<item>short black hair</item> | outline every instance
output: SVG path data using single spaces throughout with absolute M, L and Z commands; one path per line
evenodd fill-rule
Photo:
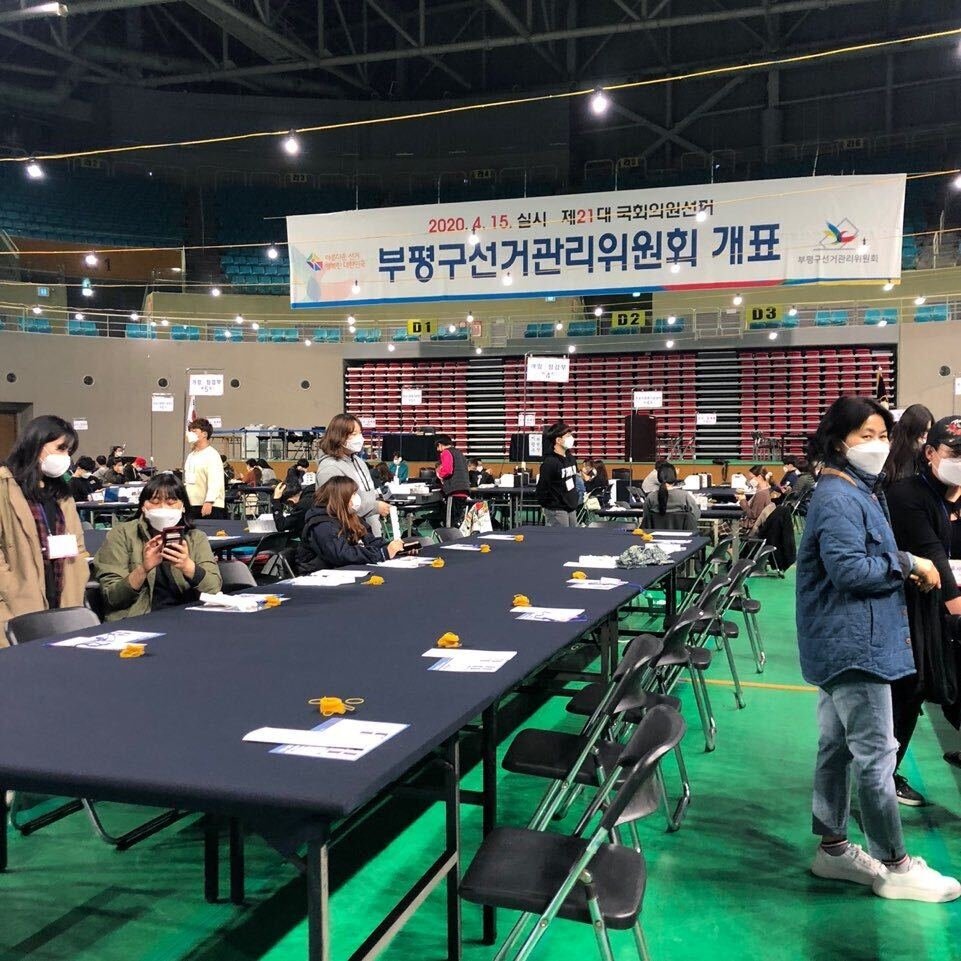
M 299 458 L 294 466 L 306 469 L 309 467 L 309 461 L 305 458 Z
M 105 455 L 98 455 L 96 458 L 97 465 L 103 466 L 107 466 L 107 459 Z
M 888 431 L 892 430 L 894 422 L 891 412 L 874 398 L 859 396 L 841 396 L 834 401 L 825 413 L 809 446 L 808 455 L 811 461 L 826 462 L 837 462 L 843 460 L 839 448 L 849 434 L 861 427 L 869 417 L 876 415 L 881 417 Z
M 213 429 L 212 425 L 208 419 L 197 417 L 188 426 L 188 430 L 200 430 L 204 432 L 208 440 L 213 436 Z
M 452 446 L 453 442 L 451 436 L 447 434 L 439 433 L 434 436 L 435 444 L 446 446 Z
M 186 489 L 181 479 L 175 473 L 165 471 L 154 475 L 145 485 L 141 491 L 139 501 L 138 516 L 143 516 L 144 505 L 158 493 L 162 494 L 165 498 L 179 500 L 184 506 L 184 513 L 181 524 L 189 529 L 193 526 L 190 522 L 187 513 L 189 506 L 189 501 Z
M 122 468 L 124 465 L 123 459 L 120 457 L 114 457 L 109 460 L 108 466 L 113 470 L 118 464 Z
M 249 458 L 246 462 L 247 466 L 252 468 L 259 466 L 257 458 Z
M 545 432 L 544 437 L 552 448 L 557 439 L 567 434 L 572 432 L 572 428 L 566 422 L 560 421 L 551 425 Z
M 77 461 L 77 467 L 86 471 L 90 472 L 95 471 L 96 465 L 93 459 L 88 456 L 81 456 Z

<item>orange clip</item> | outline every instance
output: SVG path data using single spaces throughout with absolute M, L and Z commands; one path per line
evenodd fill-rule
M 457 648 L 461 647 L 460 639 L 457 634 L 450 632 L 446 632 L 436 641 L 436 646 L 442 648 Z
M 280 598 L 274 595 L 268 595 L 265 599 L 265 607 L 270 608 L 281 606 L 282 602 Z
M 353 712 L 359 704 L 365 703 L 363 698 L 351 698 L 343 699 L 333 696 L 325 696 L 320 698 L 309 699 L 308 704 L 318 706 L 318 710 L 323 716 L 328 717 L 335 715 L 343 715 L 349 712 Z
M 131 658 L 135 658 L 143 656 L 146 652 L 146 643 L 128 643 L 124 648 L 119 651 L 119 656 L 126 659 Z
M 444 558 L 438 557 L 431 560 L 431 567 L 439 569 L 445 567 L 445 563 Z
M 641 528 L 635 528 L 631 533 L 634 535 L 639 536 L 645 541 L 653 541 L 653 535 L 645 531 Z
M 219 530 L 217 531 L 216 531 L 214 536 L 221 537 L 228 536 L 226 531 L 224 530 Z
M 524 607 L 531 606 L 531 601 L 526 595 L 520 594 L 514 595 L 512 606 L 515 607 Z
M 525 538 L 523 534 L 518 534 L 514 536 L 514 540 L 517 542 L 523 542 Z
M 490 545 L 486 544 L 482 544 L 479 549 L 479 552 L 484 553 L 490 553 L 491 549 Z
M 571 579 L 580 580 L 586 580 L 587 576 L 585 572 L 581 571 L 574 571 L 571 575 Z
M 381 586 L 384 582 L 384 578 L 378 575 L 371 575 L 367 580 L 362 582 L 362 584 L 372 586 Z

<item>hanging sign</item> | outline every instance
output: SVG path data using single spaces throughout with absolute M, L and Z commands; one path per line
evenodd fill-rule
M 224 392 L 224 373 L 191 373 L 189 377 L 188 394 L 195 396 L 222 396 Z
M 73 422 L 73 427 L 75 431 L 83 431 L 88 430 L 88 421 L 85 419 L 75 419 Z
M 419 336 L 432 334 L 434 329 L 433 326 L 434 322 L 431 320 L 409 319 L 407 322 L 407 333 L 411 336 Z
M 153 393 L 151 396 L 151 412 L 173 412 L 175 400 L 173 395 L 161 393 Z
M 422 389 L 416 388 L 402 388 L 401 395 L 401 406 L 417 406 L 423 404 L 422 395 Z
M 565 383 L 569 381 L 570 371 L 570 363 L 568 358 L 564 357 L 531 356 L 527 357 L 526 373 L 526 380 L 540 382 Z
M 628 295 L 633 292 L 723 285 L 742 288 L 812 282 L 897 281 L 901 275 L 901 248 L 906 178 L 904 174 L 866 174 L 691 185 L 540 197 L 390 207 L 308 215 L 287 217 L 291 305 L 296 308 L 338 307 L 457 298 L 467 301 L 543 296 Z
M 696 422 L 697 426 L 713 426 L 717 424 L 717 414 L 712 412 L 711 413 L 705 412 L 698 412 L 696 415 Z
M 218 416 L 211 416 L 207 418 L 210 423 L 212 428 L 217 429 L 222 429 L 222 418 Z
M 642 409 L 654 409 L 663 407 L 663 391 L 658 391 L 651 390 L 647 391 L 633 391 L 633 406 L 635 410 Z
M 528 434 L 528 453 L 532 458 L 543 456 L 543 435 L 539 433 Z
M 365 416 L 361 416 L 358 418 L 361 425 L 363 429 L 374 429 L 376 426 L 376 419 L 373 417 Z

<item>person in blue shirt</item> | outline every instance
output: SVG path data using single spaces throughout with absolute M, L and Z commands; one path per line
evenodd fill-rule
M 390 475 L 393 480 L 399 483 L 407 483 L 409 476 L 409 466 L 399 453 L 396 453 L 393 458 L 389 466 Z
M 937 567 L 929 560 L 897 549 L 883 492 L 883 467 L 889 453 L 890 412 L 874 399 L 842 396 L 826 411 L 811 445 L 811 458 L 825 463 L 813 496 L 797 559 L 796 618 L 801 667 L 805 680 L 819 688 L 817 715 L 819 739 L 813 794 L 813 832 L 821 838 L 811 869 L 816 876 L 870 885 L 876 896 L 941 903 L 961 897 L 961 883 L 942 875 L 906 852 L 894 780 L 897 746 L 893 731 L 891 682 L 915 673 L 905 602 L 904 582 L 910 577 L 928 591 L 941 585 Z M 869 852 L 848 841 L 852 774 L 856 780 L 862 825 Z

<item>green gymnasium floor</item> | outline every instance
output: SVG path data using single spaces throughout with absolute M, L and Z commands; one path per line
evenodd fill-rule
M 668 835 L 658 815 L 639 825 L 650 873 L 643 920 L 654 961 L 698 961 L 716 958 L 869 961 L 956 961 L 961 955 L 961 901 L 946 906 L 882 901 L 858 886 L 817 880 L 806 872 L 814 848 L 809 824 L 809 792 L 815 744 L 814 694 L 802 685 L 797 666 L 793 629 L 793 579 L 753 581 L 751 592 L 763 602 L 762 627 L 770 661 L 759 677 L 742 641 L 739 661 L 746 688 L 747 709 L 736 711 L 722 659 L 716 663 L 711 691 L 719 725 L 718 749 L 704 755 L 696 711 L 684 704 L 691 728 L 684 745 L 695 796 L 681 832 Z M 305 956 L 304 892 L 292 868 L 255 837 L 247 841 L 248 908 L 203 903 L 200 833 L 187 821 L 120 855 L 93 838 L 84 816 L 76 815 L 27 839 L 11 834 L 10 871 L 0 878 L 0 961 L 301 961 Z M 409 878 L 421 873 L 444 831 L 439 809 L 430 809 L 367 866 L 343 882 L 333 897 L 334 961 L 345 961 Z M 961 741 L 933 712 L 921 724 L 904 772 L 934 803 L 925 809 L 902 809 L 909 849 L 940 869 L 961 872 L 961 777 L 941 760 L 942 746 L 961 746 Z M 437 891 L 382 956 L 390 961 L 427 961 L 444 958 L 444 894 Z M 551 961 L 576 961 L 597 956 L 589 928 L 557 921 L 534 956 Z M 544 787 L 506 773 L 501 779 L 500 822 L 523 824 Z M 495 950 L 481 945 L 479 908 L 464 904 L 464 961 L 489 961 Z M 466 865 L 479 839 L 479 811 L 468 809 L 463 820 Z M 557 699 L 539 710 L 532 722 L 542 726 L 571 724 Z M 637 958 L 629 934 L 614 932 L 617 961 Z M 104 805 L 113 822 L 135 823 L 142 812 Z M 338 852 L 334 849 L 331 872 L 337 874 Z M 476 770 L 466 780 L 476 787 Z

